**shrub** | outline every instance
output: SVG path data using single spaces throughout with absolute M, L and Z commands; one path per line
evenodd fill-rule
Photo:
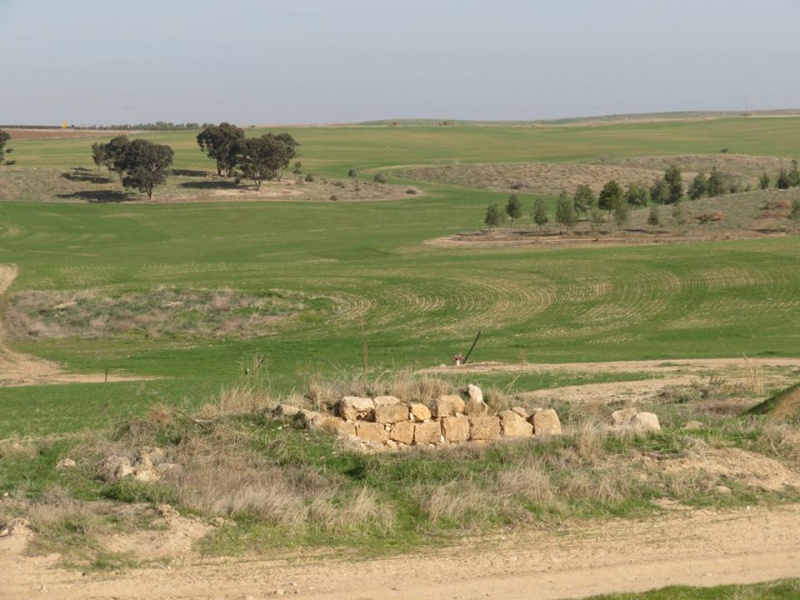
M 695 218 L 702 224 L 706 224 L 705 223 L 722 221 L 724 218 L 724 214 L 720 211 L 708 211 L 704 213 Z
M 383 173 L 379 172 L 374 175 L 373 180 L 375 183 L 379 183 L 382 184 L 386 183 L 386 179 Z
M 348 175 L 349 177 L 354 178 L 358 176 L 358 170 L 355 168 L 351 168 L 350 170 L 349 168 Z

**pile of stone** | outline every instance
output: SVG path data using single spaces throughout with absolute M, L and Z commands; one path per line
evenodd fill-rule
M 124 478 L 129 477 L 142 482 L 158 481 L 166 474 L 179 468 L 176 464 L 166 462 L 163 449 L 157 448 L 143 447 L 134 453 L 133 457 L 114 455 L 108 456 L 101 465 L 104 481 L 108 483 L 114 483 Z
M 412 446 L 433 446 L 491 442 L 496 440 L 554 436 L 562 433 L 558 416 L 553 409 L 538 409 L 531 412 L 519 406 L 492 415 L 478 386 L 469 385 L 467 400 L 457 395 L 443 395 L 428 403 L 418 402 L 405 402 L 393 396 L 365 397 L 344 397 L 335 405 L 335 414 L 331 415 L 302 409 L 287 405 L 279 405 L 272 410 L 274 416 L 299 420 L 311 429 L 325 429 L 375 448 L 394 449 Z

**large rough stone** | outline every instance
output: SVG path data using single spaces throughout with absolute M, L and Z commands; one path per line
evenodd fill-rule
M 660 423 L 656 414 L 648 412 L 639 412 L 631 419 L 630 424 L 636 431 L 650 431 L 655 432 L 661 430 Z
M 475 441 L 489 441 L 498 439 L 501 434 L 500 418 L 492 416 L 475 417 L 470 416 L 468 419 L 470 423 L 470 440 Z
M 407 421 L 409 418 L 409 409 L 406 405 L 400 404 L 390 404 L 386 405 L 376 405 L 374 409 L 374 420 L 376 423 L 391 424 L 403 421 Z
M 538 409 L 529 420 L 532 423 L 535 436 L 545 436 L 562 435 L 562 430 L 559 418 L 555 410 L 551 409 Z
M 56 470 L 67 470 L 75 468 L 77 465 L 74 459 L 66 458 L 59 461 L 56 465 Z
M 136 467 L 133 474 L 133 479 L 140 482 L 154 482 L 160 480 L 161 476 L 160 472 L 151 464 L 144 466 Z
M 409 421 L 402 421 L 394 424 L 390 433 L 389 434 L 390 439 L 403 444 L 410 445 L 414 442 L 415 425 Z
M 456 414 L 463 413 L 465 408 L 465 404 L 461 397 L 456 395 L 442 395 L 432 403 L 431 408 L 432 416 L 440 419 L 449 416 L 455 416 Z
M 533 425 L 527 421 L 515 411 L 511 410 L 506 410 L 499 414 L 502 436 L 512 438 L 524 438 L 531 437 L 533 433 Z
M 429 408 L 423 404 L 419 403 L 412 403 L 409 408 L 412 420 L 419 422 L 423 422 L 432 419 L 432 414 Z
M 156 447 L 141 450 L 142 453 L 147 452 L 150 458 L 152 464 L 157 465 L 163 463 L 166 459 L 166 453 L 162 448 Z
M 614 411 L 611 415 L 612 426 L 621 427 L 628 426 L 637 413 L 636 409 L 630 408 Z
M 468 384 L 468 390 L 469 400 L 475 402 L 484 402 L 483 394 L 481 389 L 477 386 L 472 384 Z
M 349 420 L 367 420 L 372 416 L 372 412 L 374 408 L 374 401 L 370 398 L 366 398 L 350 396 L 341 399 L 337 406 L 338 414 L 343 418 Z
M 336 417 L 326 416 L 320 425 L 320 429 L 341 435 L 356 436 L 356 428 L 355 424 Z
M 414 443 L 418 445 L 429 444 L 439 444 L 441 441 L 442 430 L 439 421 L 431 421 L 426 423 L 421 423 L 415 424 L 414 437 Z
M 520 406 L 515 406 L 511 408 L 511 410 L 518 414 L 526 420 L 531 416 L 525 408 Z
M 125 456 L 119 456 L 113 455 L 106 458 L 101 465 L 104 481 L 108 483 L 114 483 L 127 476 L 133 475 L 135 471 L 129 458 Z
M 396 405 L 401 403 L 400 399 L 393 396 L 379 396 L 374 398 L 373 402 L 376 407 L 381 406 Z
M 301 409 L 295 417 L 302 426 L 310 430 L 316 430 L 321 429 L 328 417 L 327 416 L 315 411 L 305 409 Z
M 296 406 L 285 404 L 278 404 L 272 409 L 272 413 L 274 417 L 282 419 L 287 419 L 295 417 L 299 413 L 301 409 Z
M 463 417 L 445 417 L 441 422 L 442 433 L 446 442 L 465 442 L 469 440 L 470 430 L 470 424 L 468 419 Z
M 360 421 L 356 425 L 356 435 L 362 440 L 370 442 L 384 443 L 389 439 L 389 435 L 382 424 Z

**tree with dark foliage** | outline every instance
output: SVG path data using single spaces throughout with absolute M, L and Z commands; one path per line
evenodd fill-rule
M 280 179 L 282 174 L 296 154 L 297 143 L 291 135 L 285 133 L 276 135 L 269 133 L 256 138 L 245 138 L 237 144 L 236 163 L 245 178 L 252 179 L 258 190 L 264 180 Z
M 207 156 L 216 161 L 218 176 L 230 176 L 236 164 L 236 156 L 239 145 L 245 138 L 245 134 L 242 129 L 227 122 L 224 122 L 217 126 L 212 125 L 205 127 L 197 137 L 197 142 L 201 149 L 206 152 Z

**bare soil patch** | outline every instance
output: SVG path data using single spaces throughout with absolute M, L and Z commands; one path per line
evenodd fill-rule
M 644 521 L 612 521 L 599 524 L 570 523 L 554 530 L 522 529 L 487 538 L 467 539 L 458 546 L 418 554 L 373 558 L 352 563 L 346 556 L 300 553 L 256 559 L 201 559 L 186 557 L 153 567 L 108 574 L 86 574 L 54 568 L 54 557 L 26 557 L 13 546 L 13 536 L 0 539 L 0 567 L 4 574 L 4 591 L 11 597 L 81 599 L 101 598 L 140 599 L 261 599 L 278 596 L 334 600 L 359 598 L 420 599 L 437 600 L 486 597 L 527 600 L 534 590 L 538 599 L 581 598 L 592 594 L 640 591 L 675 584 L 709 586 L 732 583 L 750 583 L 795 576 L 800 547 L 795 533 L 800 527 L 800 506 L 789 506 L 772 510 L 764 507 L 725 511 L 665 511 L 661 517 Z

